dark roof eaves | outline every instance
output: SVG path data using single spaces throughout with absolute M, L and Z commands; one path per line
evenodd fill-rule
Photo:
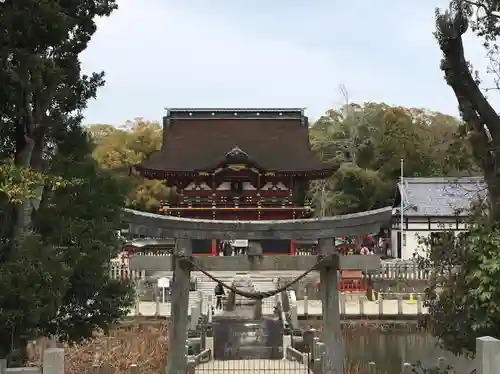
M 131 165 L 131 169 L 138 171 L 153 173 L 170 173 L 174 174 L 176 173 L 183 174 L 196 173 L 213 170 L 214 169 L 201 169 L 189 170 L 167 169 L 155 169 L 146 167 L 140 164 Z M 328 168 L 308 169 L 282 169 L 278 170 L 274 169 L 262 169 L 264 170 L 277 173 L 332 173 L 335 171 L 335 167 L 326 167 Z
M 409 218 L 414 217 L 425 217 L 430 218 L 430 219 L 434 217 L 445 218 L 454 218 L 467 217 L 471 215 L 464 212 L 458 214 L 454 214 L 450 215 L 449 213 L 444 213 L 440 214 L 439 212 L 435 212 L 432 214 L 427 213 L 429 212 L 412 212 L 410 213 L 405 213 L 404 216 Z M 399 213 L 395 216 L 399 217 Z
M 480 176 L 471 176 L 469 177 L 405 177 L 404 182 L 408 184 L 452 184 L 457 183 L 462 184 L 471 183 L 484 182 L 484 178 Z M 398 185 L 400 184 L 398 181 Z
M 304 110 L 300 108 L 282 109 L 277 108 L 267 109 L 239 109 L 230 109 L 222 108 L 218 109 L 202 108 L 190 108 L 186 109 L 168 109 L 164 119 L 189 121 L 190 120 L 205 120 L 209 121 L 214 120 L 271 120 L 298 120 L 303 126 L 307 128 L 307 117 L 304 113 Z
M 239 113 L 250 112 L 254 112 L 256 111 L 268 113 L 273 112 L 279 113 L 280 112 L 300 112 L 304 114 L 305 108 L 260 108 L 254 107 L 256 108 L 164 108 L 167 112 L 213 112 L 217 113 L 218 112 L 229 113 L 234 112 Z

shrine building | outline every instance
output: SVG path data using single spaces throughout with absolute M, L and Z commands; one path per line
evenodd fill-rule
M 218 220 L 290 220 L 310 217 L 313 209 L 304 202 L 310 181 L 329 177 L 333 172 L 333 166 L 322 163 L 311 151 L 309 139 L 309 122 L 302 109 L 169 109 L 163 119 L 163 133 L 162 148 L 140 164 L 132 168 L 144 178 L 162 180 L 167 186 L 177 188 L 178 201 L 175 205 L 163 204 L 160 211 L 164 214 L 179 217 Z M 260 240 L 264 254 L 295 254 L 293 240 Z M 219 246 L 218 240 L 195 240 L 193 244 L 193 254 L 217 255 Z

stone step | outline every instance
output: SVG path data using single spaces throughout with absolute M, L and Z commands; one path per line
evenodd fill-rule
M 253 284 L 256 290 L 260 292 L 266 292 L 271 291 L 277 289 L 277 284 L 272 280 L 257 280 L 259 281 L 253 280 Z

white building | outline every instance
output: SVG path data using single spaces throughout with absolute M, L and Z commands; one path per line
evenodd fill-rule
M 486 190 L 483 177 L 463 177 L 459 178 L 404 178 L 403 187 L 399 182 L 395 205 L 396 209 L 392 221 L 391 239 L 393 252 L 393 256 L 402 259 L 411 259 L 416 251 L 422 253 L 422 245 L 418 243 L 420 237 L 429 237 L 434 233 L 450 231 L 459 232 L 466 230 L 465 218 L 466 212 L 457 213 L 457 211 L 468 209 L 472 201 L 476 201 L 486 196 Z M 400 211 L 401 195 L 403 199 L 403 237 L 401 241 L 400 218 Z

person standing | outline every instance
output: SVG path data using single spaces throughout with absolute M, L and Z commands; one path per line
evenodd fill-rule
M 222 310 L 223 308 L 222 303 L 222 299 L 225 294 L 224 288 L 222 284 L 220 283 L 219 282 L 216 286 L 214 291 L 216 299 L 216 309 L 218 310 Z
M 232 254 L 232 247 L 229 241 L 224 241 L 223 250 L 223 256 L 231 256 Z
M 168 278 L 166 278 L 165 283 L 165 289 L 164 291 L 166 295 L 167 302 L 170 302 L 171 300 L 171 280 Z M 165 297 L 164 298 L 165 300 Z

